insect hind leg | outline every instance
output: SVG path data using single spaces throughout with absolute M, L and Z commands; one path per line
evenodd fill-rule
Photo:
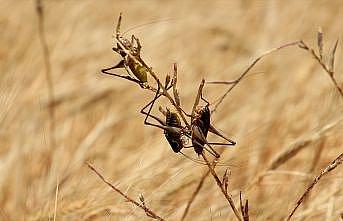
M 228 138 L 222 134 L 211 124 L 209 130 L 212 133 L 220 137 L 228 142 L 227 145 L 232 145 L 232 146 L 236 145 L 236 142 L 232 140 L 229 138 Z

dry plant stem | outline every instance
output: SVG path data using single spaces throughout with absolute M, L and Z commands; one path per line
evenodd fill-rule
M 208 176 L 210 174 L 210 170 L 207 170 L 207 171 L 201 178 L 196 188 L 188 202 L 181 219 L 181 221 L 183 221 L 187 215 L 191 206 L 194 201 L 196 197 L 199 193 L 203 185 L 205 180 Z M 212 163 L 213 170 L 215 168 L 217 160 Z
M 242 216 L 244 221 L 249 221 L 249 211 L 248 200 L 245 201 L 245 204 L 243 204 L 242 198 L 242 194 L 240 191 L 240 207 Z
M 48 90 L 48 97 L 49 103 L 53 104 L 55 99 L 54 98 L 54 89 L 51 70 L 50 54 L 45 35 L 44 24 L 44 11 L 43 4 L 41 0 L 36 0 L 36 10 L 38 17 L 39 38 L 41 43 L 44 57 L 45 69 L 47 82 Z M 54 105 L 49 105 L 50 124 L 49 127 L 49 137 L 51 149 L 55 147 L 55 135 L 54 137 L 55 129 L 55 112 Z
M 292 211 L 287 218 L 287 221 L 289 221 L 297 209 L 301 204 L 306 197 L 313 188 L 319 181 L 320 179 L 331 171 L 333 170 L 343 162 L 343 153 L 342 153 L 333 161 L 317 176 L 309 186 L 303 194 L 299 199 L 296 204 Z
M 311 54 L 314 57 L 324 70 L 329 76 L 334 85 L 340 94 L 343 99 L 343 90 L 339 85 L 337 81 L 334 76 L 334 56 L 335 50 L 337 46 L 337 42 L 336 42 L 333 53 L 332 64 L 332 68 L 329 68 L 323 61 L 320 56 L 319 54 L 319 56 L 315 53 L 314 49 L 310 48 L 304 41 L 300 41 L 299 43 L 299 47 L 305 50 Z
M 342 117 L 335 122 L 327 124 L 318 131 L 310 136 L 304 139 L 297 141 L 289 146 L 288 148 L 277 155 L 272 161 L 267 169 L 268 170 L 274 170 L 276 169 L 287 161 L 292 158 L 299 152 L 310 144 L 319 140 L 323 138 L 324 135 L 332 129 L 343 121 L 343 117 Z
M 220 180 L 213 167 L 208 160 L 204 154 L 203 152 L 202 154 L 201 154 L 207 165 L 209 169 L 209 170 L 214 178 L 217 184 L 217 185 L 220 189 L 223 194 L 229 203 L 229 204 L 233 211 L 237 219 L 237 220 L 242 221 L 242 220 L 238 211 L 236 207 L 235 206 L 233 199 L 229 195 L 225 189 L 222 182 Z
M 326 140 L 326 136 L 323 136 L 323 137 L 320 141 L 317 147 L 316 148 L 315 153 L 313 157 L 312 164 L 311 162 L 311 167 L 309 168 L 309 172 L 311 173 L 315 170 L 316 166 L 320 159 L 322 153 L 325 146 Z
M 187 215 L 191 206 L 194 201 L 196 197 L 199 193 L 202 187 L 205 180 L 209 175 L 210 174 L 210 170 L 207 170 L 206 172 L 201 178 L 196 188 L 188 202 L 181 219 L 181 221 L 183 221 Z M 212 163 L 213 166 L 211 167 L 214 169 L 218 162 L 217 160 L 214 160 Z M 223 151 L 221 151 L 220 150 L 219 155 L 221 155 Z
M 267 171 L 269 171 L 274 170 L 278 168 L 289 160 L 296 156 L 300 151 L 307 147 L 311 144 L 323 138 L 324 135 L 330 131 L 336 126 L 343 122 L 343 117 L 342 117 L 337 120 L 324 126 L 319 130 L 313 134 L 303 139 L 301 139 L 295 142 L 290 145 L 284 150 L 282 151 L 273 159 L 272 160 L 267 168 L 256 176 L 253 180 L 247 187 L 248 191 L 250 189 L 264 177 Z
M 203 185 L 205 180 L 210 173 L 210 170 L 209 170 L 201 177 L 200 181 L 197 186 L 191 197 L 188 202 L 181 219 L 181 221 L 183 221 L 186 217 L 188 213 L 190 208 L 196 197 L 199 193 Z
M 170 102 L 176 109 L 183 120 L 185 124 L 188 128 L 190 126 L 186 119 L 180 106 L 178 106 L 174 100 L 164 86 L 160 81 L 156 75 L 151 69 L 152 68 L 148 67 L 146 63 L 142 60 L 141 63 L 144 66 L 148 69 L 151 76 L 153 76 L 153 77 L 160 86 L 162 89 L 164 95 L 168 98 Z
M 149 73 L 154 79 L 160 87 L 162 89 L 163 93 L 164 96 L 167 97 L 171 104 L 175 107 L 182 119 L 185 124 L 189 127 L 189 124 L 186 119 L 180 106 L 179 107 L 166 89 L 152 69 L 140 58 L 138 59 L 134 56 L 130 54 L 130 53 L 125 47 L 120 40 L 119 35 L 116 36 L 117 42 L 126 54 L 136 62 L 141 65 L 145 67 L 148 71 Z
M 54 212 L 53 221 L 56 221 L 57 213 L 58 196 L 59 192 L 59 184 L 58 177 L 56 183 L 55 199 Z
M 218 107 L 223 101 L 225 98 L 230 92 L 248 73 L 262 58 L 268 55 L 281 49 L 287 48 L 288 47 L 297 45 L 301 42 L 298 41 L 294 41 L 296 42 L 291 42 L 280 46 L 276 48 L 270 50 L 264 53 L 254 60 L 242 73 L 239 77 L 239 78 L 233 81 L 229 82 L 229 84 L 232 84 L 229 88 L 219 100 L 215 105 L 213 110 L 211 111 L 212 113 L 215 112 Z
M 95 173 L 97 174 L 100 179 L 112 189 L 116 192 L 118 193 L 125 198 L 125 199 L 133 204 L 138 207 L 144 210 L 147 216 L 148 216 L 154 219 L 162 221 L 165 221 L 165 219 L 164 219 L 159 216 L 154 212 L 143 204 L 144 203 L 139 203 L 131 198 L 125 194 L 120 190 L 114 186 L 108 181 L 96 170 L 94 166 L 88 163 L 87 162 L 88 167 Z

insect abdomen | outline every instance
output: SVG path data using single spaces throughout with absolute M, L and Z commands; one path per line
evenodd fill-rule
M 165 136 L 167 140 L 172 148 L 174 152 L 178 153 L 183 147 L 183 143 L 181 139 L 181 134 L 176 132 L 172 132 L 172 130 L 164 130 Z M 169 127 L 173 127 L 180 128 L 181 126 L 181 122 L 177 114 L 172 112 L 168 109 L 167 108 L 166 117 L 166 125 Z
M 128 65 L 133 74 L 138 78 L 138 80 L 142 82 L 142 83 L 146 83 L 147 81 L 147 77 L 148 69 L 143 66 L 135 62 L 133 59 L 129 58 Z
M 194 119 L 192 123 L 193 130 L 192 139 L 192 143 L 194 147 L 194 151 L 199 155 L 203 152 L 203 147 L 205 144 L 205 143 L 202 139 L 198 138 L 195 134 L 196 134 L 194 130 L 198 130 L 197 133 L 197 134 L 201 132 L 206 140 L 210 125 L 210 111 L 207 105 L 199 111 L 197 116 Z

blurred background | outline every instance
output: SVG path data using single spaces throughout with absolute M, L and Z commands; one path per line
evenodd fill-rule
M 45 33 L 50 54 L 55 103 L 49 100 L 43 53 L 39 38 L 36 2 L 32 0 L 0 0 L 0 105 L 0 220 L 53 220 L 54 214 L 57 220 L 150 220 L 142 210 L 135 208 L 107 186 L 87 167 L 86 162 L 90 162 L 115 185 L 134 199 L 143 194 L 147 205 L 158 214 L 168 220 L 179 220 L 191 195 L 207 168 L 174 153 L 170 148 L 161 130 L 145 126 L 139 110 L 152 98 L 153 94 L 142 90 L 130 82 L 101 74 L 99 70 L 117 63 L 121 59 L 112 50 L 114 29 L 119 13 L 123 12 L 122 30 L 128 36 L 135 33 L 143 45 L 143 58 L 162 78 L 172 71 L 172 64 L 177 61 L 179 73 L 179 90 L 185 110 L 190 111 L 201 79 L 212 80 L 233 80 L 261 53 L 285 43 L 302 39 L 315 48 L 318 27 L 322 27 L 324 34 L 324 49 L 326 53 L 332 48 L 336 39 L 342 37 L 343 5 L 342 1 L 286 1 L 268 0 L 217 1 L 125 0 L 105 1 L 43 0 Z M 234 148 L 217 147 L 223 152 L 221 162 L 228 166 L 218 166 L 217 171 L 221 176 L 228 167 L 230 171 L 229 189 L 236 203 L 240 189 L 249 200 L 251 220 L 283 220 L 314 177 L 342 151 L 343 137 L 342 109 L 343 101 L 327 75 L 310 55 L 297 47 L 290 47 L 267 57 L 251 70 L 251 75 L 239 84 L 225 100 L 212 117 L 214 125 L 238 143 Z M 339 220 L 343 211 L 342 168 L 338 168 L 320 182 L 295 214 L 294 220 Z M 185 220 L 236 220 L 212 177 L 207 177 Z M 267 171 L 269 165 L 276 156 L 301 140 L 307 140 L 298 154 L 272 171 Z M 204 96 L 212 103 L 228 89 L 224 85 L 206 85 Z M 342 45 L 337 48 L 336 72 L 338 82 L 343 82 Z M 49 106 L 55 110 L 54 146 L 50 141 Z M 196 158 L 192 150 L 185 150 L 187 154 Z M 262 179 L 257 183 L 253 181 L 262 174 Z M 210 135 L 209 140 L 219 140 Z M 59 190 L 55 201 L 57 184 Z M 153 114 L 160 115 L 155 109 Z

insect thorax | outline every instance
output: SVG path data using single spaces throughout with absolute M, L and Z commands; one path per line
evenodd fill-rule
M 177 113 L 173 112 L 168 109 L 167 108 L 166 117 L 166 125 L 169 126 L 176 127 L 180 128 L 181 126 L 181 121 Z

